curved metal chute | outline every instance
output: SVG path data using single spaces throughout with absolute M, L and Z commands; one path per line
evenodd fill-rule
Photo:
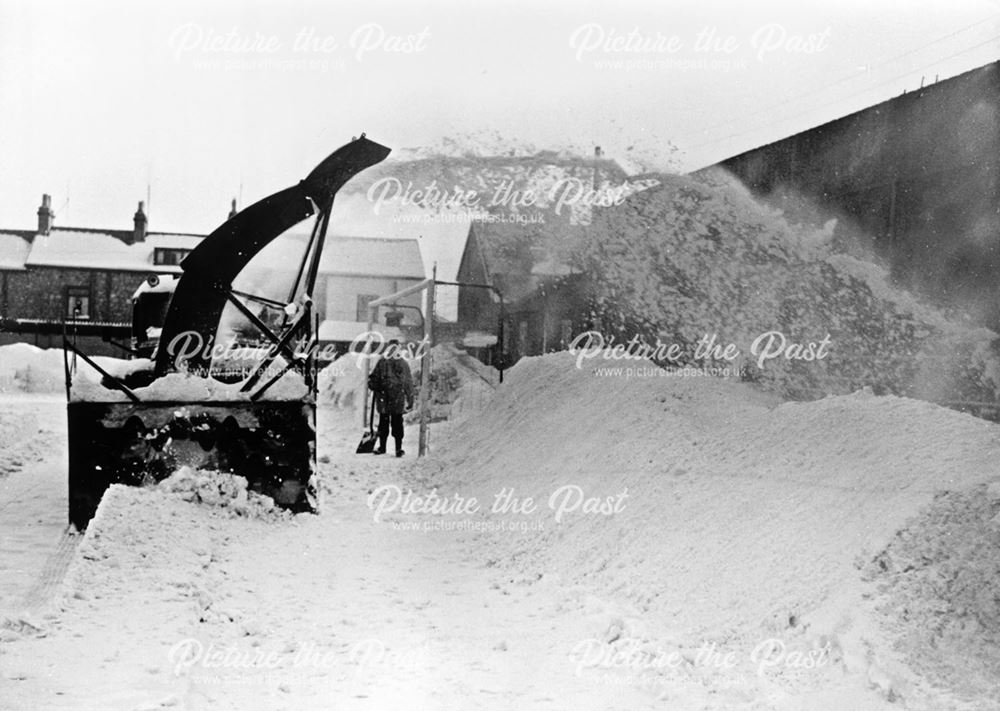
M 182 262 L 183 273 L 177 285 L 163 327 L 155 361 L 155 375 L 160 377 L 173 369 L 171 344 L 187 332 L 200 339 L 200 343 L 209 345 L 214 337 L 234 279 L 263 248 L 288 229 L 320 211 L 329 215 L 335 194 L 351 177 L 386 158 L 391 150 L 362 136 L 337 150 L 325 159 L 300 183 L 269 196 L 241 211 L 210 234 Z M 207 370 L 210 365 L 205 349 L 187 360 L 186 365 L 191 371 Z

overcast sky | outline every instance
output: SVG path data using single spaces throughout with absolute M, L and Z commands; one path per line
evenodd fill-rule
M 1000 4 L 995 0 L 818 3 L 672 2 L 337 2 L 53 2 L 0 0 L 0 228 L 32 228 L 42 192 L 52 193 L 57 225 L 128 228 L 137 202 L 151 192 L 150 229 L 208 232 L 224 219 L 233 196 L 244 205 L 300 179 L 326 154 L 361 132 L 393 148 L 440 144 L 447 137 L 491 135 L 493 144 L 546 147 L 601 145 L 611 157 L 640 155 L 651 165 L 697 168 L 919 87 L 1000 58 Z

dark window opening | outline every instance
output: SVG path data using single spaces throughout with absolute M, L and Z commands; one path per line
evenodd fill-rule
M 90 319 L 90 290 L 86 287 L 68 287 L 66 298 L 66 317 L 69 319 Z
M 157 248 L 154 251 L 154 264 L 161 266 L 178 266 L 185 257 L 192 251 L 188 249 L 179 249 Z
M 361 322 L 367 322 L 368 318 L 368 304 L 379 297 L 378 295 L 360 294 L 357 297 L 357 308 L 356 321 Z

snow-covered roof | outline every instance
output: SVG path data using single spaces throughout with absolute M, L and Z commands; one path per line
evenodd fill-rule
M 20 235 L 0 233 L 0 269 L 9 270 L 23 270 L 30 248 L 30 242 Z
M 330 223 L 330 235 L 340 235 L 356 237 L 373 237 L 399 239 L 417 239 L 424 259 L 424 272 L 428 276 L 436 263 L 438 279 L 453 280 L 457 277 L 461 259 L 474 215 L 464 211 L 433 211 L 394 202 L 377 206 L 364 195 L 345 194 L 338 197 Z
M 18 234 L 0 233 L 0 269 L 23 269 L 27 267 L 57 267 L 61 268 L 170 273 L 182 273 L 179 266 L 154 264 L 155 249 L 194 249 L 203 238 L 195 235 L 150 232 L 142 242 L 126 245 L 121 232 L 78 229 L 53 229 L 48 235 L 36 234 L 32 243 Z M 423 279 L 426 273 L 419 243 L 416 239 L 358 236 L 331 236 L 326 242 L 320 268 L 321 273 L 329 275 L 364 276 Z M 301 249 L 280 249 L 282 237 L 276 241 L 266 260 L 269 269 L 296 269 Z
M 145 240 L 145 244 L 152 248 L 179 249 L 192 249 L 200 243 L 202 237 L 188 234 L 154 233 L 147 233 Z
M 199 236 L 158 233 L 149 233 L 144 241 L 129 245 L 113 234 L 98 232 L 54 229 L 47 235 L 36 235 L 25 263 L 29 267 L 55 267 L 120 271 L 142 271 L 180 272 L 179 266 L 154 265 L 154 252 L 155 248 L 180 249 L 192 249 L 201 241 Z
M 362 237 L 330 237 L 325 243 L 319 271 L 327 275 L 360 276 L 373 276 L 421 279 L 426 278 L 419 243 L 414 239 L 386 239 Z

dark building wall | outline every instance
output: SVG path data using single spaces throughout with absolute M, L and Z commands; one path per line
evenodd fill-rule
M 588 318 L 588 306 L 589 282 L 584 274 L 577 274 L 546 281 L 530 296 L 510 306 L 505 327 L 508 352 L 511 364 L 521 357 L 553 352 L 567 349 L 575 336 L 593 327 Z
M 495 322 L 497 315 L 497 308 L 493 302 L 491 292 L 486 289 L 471 287 L 459 287 L 457 317 L 460 323 L 481 327 L 491 320 Z M 475 230 L 470 230 L 463 253 L 456 279 L 459 282 L 470 284 L 485 284 L 492 282 L 486 272 L 484 260 Z
M 93 321 L 110 321 L 127 323 L 131 321 L 131 296 L 148 274 L 131 271 L 108 272 L 92 270 L 45 268 L 29 268 L 24 271 L 0 271 L 0 294 L 3 298 L 1 315 L 6 318 L 51 320 L 59 321 L 67 316 L 67 300 L 70 289 L 84 289 L 89 297 L 89 318 Z
M 720 164 L 759 195 L 780 200 L 783 196 L 805 197 L 857 227 L 891 266 L 894 275 L 900 282 L 949 302 L 971 305 L 975 314 L 986 324 L 1000 326 L 1000 63 L 993 63 L 818 127 L 734 157 Z
M 102 271 L 43 267 L 17 271 L 0 270 L 0 318 L 40 320 L 60 324 L 68 314 L 69 289 L 82 289 L 89 297 L 89 322 L 114 322 L 126 324 L 131 323 L 131 296 L 148 274 L 131 271 L 106 272 Z M 44 332 L 0 333 L 0 345 L 22 342 L 44 348 L 61 347 L 63 335 L 59 327 L 54 329 L 43 329 Z M 71 327 L 69 333 L 80 348 L 91 355 L 123 356 L 123 350 L 95 336 L 75 336 Z

